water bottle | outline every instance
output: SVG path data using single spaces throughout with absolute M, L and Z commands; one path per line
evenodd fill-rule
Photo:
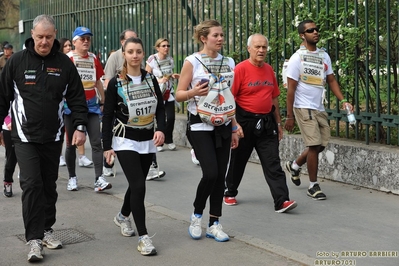
M 350 125 L 355 125 L 356 123 L 356 119 L 348 104 L 346 104 L 345 107 L 347 115 L 347 118 Z

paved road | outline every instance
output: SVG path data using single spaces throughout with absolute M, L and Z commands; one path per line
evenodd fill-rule
M 147 182 L 147 225 L 150 235 L 155 234 L 153 241 L 158 251 L 158 256 L 145 257 L 136 252 L 137 236 L 130 238 L 121 236 L 118 229 L 112 221 L 113 217 L 120 209 L 127 183 L 119 165 L 117 165 L 117 177 L 107 179 L 112 182 L 113 188 L 105 193 L 97 193 L 93 192 L 94 170 L 90 168 L 77 168 L 80 190 L 76 192 L 66 192 L 67 174 L 66 166 L 60 168 L 57 222 L 53 228 L 59 232 L 66 232 L 66 239 L 76 234 L 88 237 L 84 242 L 67 244 L 62 250 L 46 250 L 46 256 L 41 265 L 221 265 L 335 265 L 330 263 L 345 265 L 388 266 L 399 265 L 399 211 L 399 196 L 321 179 L 321 187 L 328 197 L 327 201 L 314 201 L 306 196 L 307 176 L 303 176 L 303 186 L 297 187 L 288 182 L 291 198 L 298 202 L 298 207 L 290 213 L 282 214 L 275 213 L 269 189 L 263 177 L 260 165 L 249 163 L 239 191 L 237 206 L 224 206 L 221 222 L 225 230 L 231 237 L 231 241 L 224 243 L 205 238 L 195 241 L 190 238 L 187 232 L 189 217 L 193 209 L 192 204 L 201 172 L 200 168 L 192 164 L 189 149 L 180 147 L 175 151 L 165 151 L 158 154 L 160 168 L 166 172 L 166 176 L 161 179 Z M 19 238 L 24 233 L 21 215 L 20 190 L 17 181 L 14 186 L 15 196 L 11 198 L 0 197 L 1 214 L 0 219 L 0 265 L 25 265 L 28 248 Z M 386 254 L 378 251 L 394 251 Z M 395 257 L 380 257 L 388 254 Z M 381 256 L 376 259 L 370 255 Z

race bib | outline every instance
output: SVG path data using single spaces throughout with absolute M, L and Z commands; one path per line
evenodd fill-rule
M 302 51 L 304 52 L 300 52 L 301 62 L 300 76 L 300 80 L 305 83 L 312 85 L 321 86 L 323 89 L 325 84 L 324 63 L 324 52 L 318 53 L 310 53 L 306 51 Z
M 80 76 L 83 86 L 85 90 L 89 89 L 93 89 L 95 87 L 96 79 L 96 71 L 94 59 L 90 54 L 88 58 L 83 58 L 77 55 L 78 54 L 73 54 L 74 63 Z
M 126 83 L 117 89 L 119 90 L 118 94 L 122 96 L 129 112 L 129 118 L 126 124 L 131 127 L 139 129 L 151 129 L 154 125 L 154 118 L 158 101 L 155 95 L 151 78 L 147 78 L 140 84 L 133 84 L 133 82 Z

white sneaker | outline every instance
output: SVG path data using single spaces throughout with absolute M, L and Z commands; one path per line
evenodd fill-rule
M 206 237 L 210 238 L 214 238 L 216 241 L 220 242 L 224 242 L 229 240 L 229 236 L 221 229 L 223 229 L 221 224 L 218 223 L 220 222 L 213 222 L 215 223 L 211 226 L 207 228 Z
M 201 225 L 202 215 L 201 217 L 197 217 L 194 213 L 191 216 L 191 223 L 188 230 L 189 234 L 193 239 L 197 240 L 201 238 L 202 230 Z
M 153 163 L 150 167 L 148 174 L 146 178 L 147 181 L 152 180 L 159 178 L 161 178 L 167 174 L 163 171 L 160 171 L 157 166 L 155 168 Z
M 94 190 L 97 192 L 103 191 L 103 190 L 112 188 L 112 184 L 106 181 L 106 179 L 102 176 L 101 175 L 95 183 L 94 186 Z
M 66 164 L 65 160 L 63 156 L 60 156 L 60 159 L 59 166 L 66 166 Z
M 43 246 L 45 246 L 50 249 L 59 249 L 63 247 L 63 246 L 61 241 L 56 239 L 53 234 L 53 233 L 52 229 L 51 231 L 45 231 L 44 233 L 44 237 L 42 241 Z
M 148 255 L 155 255 L 157 252 L 155 248 L 152 243 L 152 241 L 148 235 L 144 235 L 139 238 L 138 250 L 141 254 L 145 256 Z
M 170 144 L 166 144 L 168 145 L 168 149 L 171 150 L 175 150 L 176 149 L 176 145 L 173 143 L 168 143 Z
M 94 163 L 84 155 L 83 156 L 79 158 L 79 166 L 82 167 L 87 167 L 92 165 Z
M 77 181 L 77 177 L 76 176 L 74 177 L 70 177 L 68 181 L 67 188 L 68 191 L 77 191 L 78 189 Z
M 194 149 L 191 149 L 192 162 L 196 165 L 200 165 L 200 163 L 197 159 L 195 155 Z
M 163 146 L 157 146 L 157 150 L 158 152 L 162 152 L 163 150 Z
M 115 176 L 114 175 L 113 168 L 109 168 L 103 167 L 103 175 L 107 177 Z
M 36 239 L 38 240 L 30 240 L 30 241 L 26 243 L 26 245 L 30 245 L 30 251 L 28 254 L 28 260 L 29 262 L 38 261 L 42 260 L 44 254 L 42 242 L 40 239 Z
M 122 235 L 127 237 L 134 236 L 135 234 L 133 227 L 132 229 L 131 221 L 129 217 L 126 217 L 123 219 L 122 220 L 119 212 L 114 218 L 114 223 L 118 226 L 120 227 Z

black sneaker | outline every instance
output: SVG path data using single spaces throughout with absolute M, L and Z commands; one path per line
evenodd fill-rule
M 3 193 L 5 197 L 11 197 L 13 196 L 12 187 L 12 183 L 10 182 L 4 182 L 4 191 Z
M 319 184 L 315 184 L 312 188 L 308 189 L 307 195 L 315 200 L 324 200 L 326 199 L 326 195 L 322 192 L 320 187 Z
M 285 165 L 286 170 L 290 173 L 292 182 L 297 186 L 299 186 L 301 183 L 300 176 L 301 168 L 300 168 L 297 170 L 292 169 L 291 164 L 292 166 L 293 161 L 287 161 Z

